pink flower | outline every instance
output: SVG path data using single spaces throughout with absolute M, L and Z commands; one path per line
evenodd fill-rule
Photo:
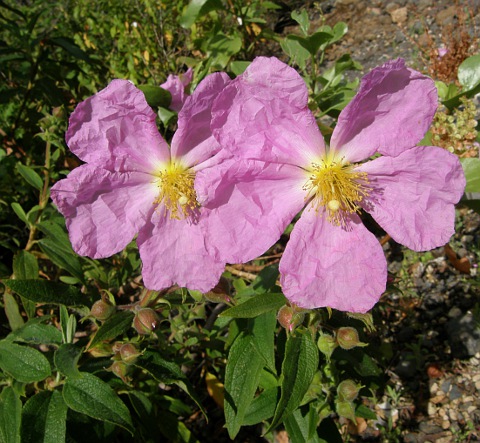
M 146 287 L 158 290 L 175 284 L 206 292 L 214 287 L 223 271 L 225 262 L 208 253 L 205 246 L 208 229 L 207 216 L 197 202 L 194 186 L 196 174 L 220 161 L 216 155 L 220 148 L 210 132 L 211 107 L 213 100 L 230 80 L 227 75 L 217 73 L 207 77 L 187 99 L 178 116 L 178 129 L 173 137 L 170 148 L 160 135 L 155 124 L 155 114 L 148 105 L 142 92 L 128 81 L 115 80 L 106 88 L 78 105 L 71 117 L 66 139 L 71 151 L 86 163 L 72 171 L 67 178 L 59 181 L 51 189 L 52 199 L 65 218 L 73 248 L 78 254 L 96 258 L 107 257 L 122 250 L 138 233 L 137 242 L 143 264 L 142 274 Z
M 180 111 L 185 101 L 188 96 L 185 92 L 185 88 L 191 83 L 193 76 L 193 71 L 190 67 L 184 74 L 176 75 L 171 74 L 167 77 L 167 81 L 159 85 L 164 89 L 170 92 L 172 99 L 170 106 L 169 105 L 170 109 L 176 112 Z
M 396 241 L 416 251 L 427 250 L 445 244 L 454 232 L 454 204 L 461 198 L 465 185 L 465 178 L 457 157 L 440 148 L 429 146 L 416 146 L 430 126 L 437 106 L 437 93 L 431 79 L 405 66 L 403 60 L 390 61 L 366 75 L 356 96 L 340 115 L 329 146 L 325 144 L 313 115 L 307 106 L 308 92 L 303 81 L 296 71 L 274 58 L 257 58 L 244 73 L 223 90 L 214 103 L 212 128 L 219 142 L 237 158 L 234 165 L 228 159 L 212 172 L 218 176 L 218 187 L 212 186 L 216 181 L 200 177 L 196 185 L 197 193 L 205 206 L 230 185 L 238 188 L 244 185 L 247 201 L 236 210 L 236 222 L 222 228 L 229 232 L 232 244 L 214 244 L 219 256 L 227 262 L 249 260 L 273 244 L 298 212 L 303 211 L 292 232 L 280 263 L 281 283 L 284 293 L 291 302 L 303 308 L 329 307 L 352 312 L 366 312 L 376 303 L 386 287 L 387 267 L 382 248 L 374 235 L 367 230 L 359 216 L 360 209 L 367 211 Z M 240 243 L 240 239 L 248 237 L 252 231 L 260 232 L 259 243 Z M 373 160 L 359 163 L 375 155 Z

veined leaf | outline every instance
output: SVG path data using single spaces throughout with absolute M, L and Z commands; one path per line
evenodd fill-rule
M 3 443 L 20 443 L 20 433 L 21 419 L 22 403 L 18 395 L 12 387 L 8 386 L 4 387 L 0 395 L 0 441 Z
M 265 294 L 260 294 L 248 299 L 242 304 L 229 308 L 220 314 L 221 317 L 246 318 L 254 318 L 264 313 L 272 311 L 276 311 L 286 303 L 286 297 L 281 293 L 267 293 Z
M 134 315 L 131 311 L 120 311 L 113 315 L 104 322 L 95 335 L 92 340 L 88 347 L 89 348 L 93 348 L 97 344 L 105 340 L 110 340 L 122 334 L 127 331 L 131 327 Z

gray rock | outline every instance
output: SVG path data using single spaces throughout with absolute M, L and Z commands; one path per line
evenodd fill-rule
M 467 312 L 466 314 L 453 318 L 447 323 L 446 328 L 449 343 L 453 356 L 457 358 L 466 358 L 474 356 L 476 353 L 480 352 L 480 331 L 476 320 L 471 312 Z

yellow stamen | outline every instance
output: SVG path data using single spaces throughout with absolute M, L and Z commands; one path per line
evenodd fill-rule
M 318 163 L 312 163 L 308 169 L 309 177 L 303 188 L 307 193 L 306 199 L 311 199 L 313 207 L 318 211 L 321 206 L 325 206 L 328 216 L 328 220 L 336 225 L 345 225 L 345 214 L 359 212 L 360 209 L 359 204 L 364 198 L 368 196 L 370 189 L 367 173 L 355 170 L 357 166 L 344 161 L 344 159 L 335 159 L 334 155 L 328 155 Z
M 164 166 L 154 174 L 157 178 L 155 181 L 159 188 L 159 194 L 154 203 L 158 204 L 162 202 L 172 218 L 176 219 L 180 219 L 183 213 L 183 217 L 188 217 L 199 205 L 196 199 L 196 194 L 194 186 L 195 173 L 190 169 L 184 167 L 172 161 L 172 162 Z M 178 213 L 180 208 L 182 214 Z

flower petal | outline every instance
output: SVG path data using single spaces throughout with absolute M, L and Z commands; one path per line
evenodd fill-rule
M 331 139 L 331 147 L 340 152 L 351 162 L 357 162 L 365 159 L 377 152 L 391 156 L 397 156 L 405 150 L 413 147 L 423 138 L 431 123 L 437 107 L 437 93 L 433 80 L 407 67 L 401 58 L 387 63 L 373 70 L 363 78 L 358 93 L 340 114 L 337 125 Z
M 153 204 L 157 191 L 156 187 L 152 184 L 149 175 L 137 172 L 125 173 L 110 172 L 87 164 L 77 168 L 70 173 L 67 178 L 59 181 L 51 188 L 51 197 L 61 213 L 65 216 L 70 238 L 73 248 L 78 254 L 94 258 L 101 258 L 110 256 L 122 250 L 133 238 L 154 208 Z
M 420 146 L 407 151 L 395 158 L 381 157 L 361 165 L 359 169 L 367 173 L 374 189 L 363 206 L 390 235 L 395 241 L 417 251 L 427 250 L 444 245 L 454 233 L 455 204 L 462 196 L 465 186 L 465 178 L 463 170 L 457 157 L 441 148 L 428 146 Z
M 306 166 L 323 154 L 325 146 L 314 116 L 307 107 L 308 93 L 304 81 L 296 71 L 274 58 L 259 57 L 220 94 L 213 107 L 212 131 L 222 146 L 236 156 L 244 158 Z
M 372 308 L 386 288 L 387 266 L 383 251 L 375 236 L 368 231 L 359 220 L 358 216 L 354 215 L 346 230 L 327 221 L 325 215 L 318 214 L 312 209 L 307 208 L 295 226 L 280 262 L 281 284 L 285 295 L 291 302 L 308 309 L 328 306 L 339 310 L 351 312 L 365 312 Z
M 178 116 L 178 128 L 173 137 L 171 145 L 172 158 L 181 158 L 183 166 L 190 167 L 201 163 L 219 151 L 220 147 L 213 137 L 210 129 L 212 104 L 218 95 L 231 81 L 227 74 L 223 73 L 215 73 L 206 77 L 197 87 L 192 95 L 187 98 Z
M 224 269 L 225 263 L 220 261 L 209 255 L 205 248 L 201 215 L 198 224 L 194 224 L 189 220 L 184 219 L 178 220 L 164 215 L 163 211 L 156 211 L 152 219 L 141 229 L 137 239 L 141 258 L 143 263 L 142 274 L 145 286 L 150 289 L 159 290 L 169 287 L 175 284 L 206 293 L 217 284 Z
M 287 226 L 304 205 L 305 191 L 301 189 L 306 179 L 305 172 L 299 168 L 290 165 L 268 164 L 259 161 L 230 159 L 217 166 L 206 169 L 197 174 L 195 185 L 198 199 L 203 205 L 202 211 L 208 216 L 205 221 L 206 236 L 208 240 L 207 247 L 223 261 L 231 263 L 242 263 L 253 259 L 262 254 L 278 240 Z
M 112 171 L 142 171 L 149 172 L 159 163 L 166 163 L 170 158 L 170 151 L 168 146 L 159 133 L 155 123 L 155 114 L 146 101 L 143 93 L 128 81 L 120 80 L 114 80 L 106 88 L 79 104 L 71 115 L 66 140 L 70 150 L 82 160 Z
M 167 79 L 168 80 L 159 86 L 170 92 L 172 99 L 169 108 L 175 112 L 179 112 L 182 108 L 186 98 L 185 89 L 191 82 L 193 77 L 193 71 L 190 67 L 184 74 L 176 75 L 170 74 Z

